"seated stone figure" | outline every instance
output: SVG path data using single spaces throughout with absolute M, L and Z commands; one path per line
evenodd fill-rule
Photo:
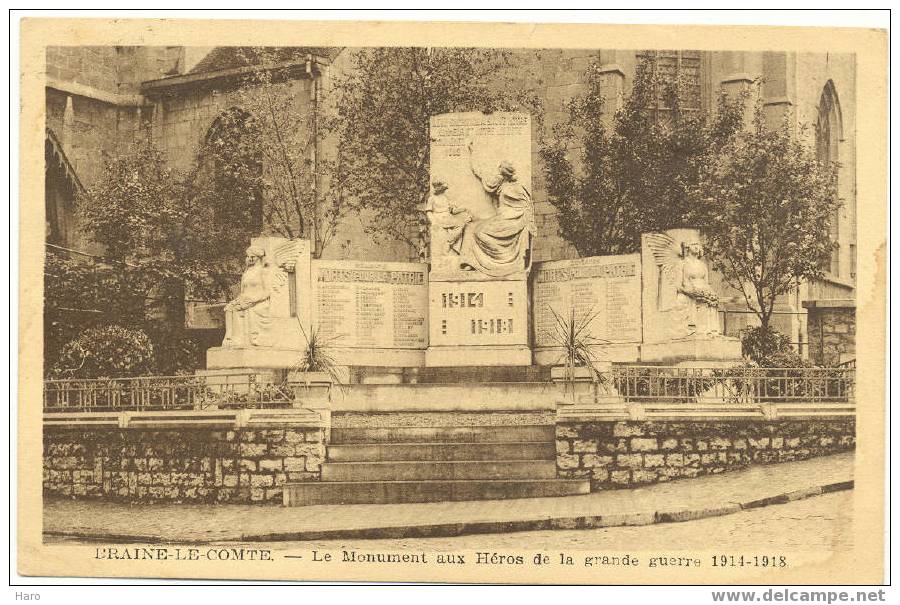
M 703 258 L 703 250 L 700 241 L 678 241 L 663 232 L 646 235 L 646 240 L 659 270 L 656 310 L 668 314 L 668 337 L 681 338 L 693 335 L 710 336 L 719 335 L 718 299 L 709 282 L 709 270 Z
M 245 259 L 246 268 L 241 278 L 240 295 L 225 306 L 226 335 L 222 346 L 228 348 L 251 347 L 262 347 L 269 346 L 271 342 L 271 326 L 270 303 L 272 288 L 270 277 L 264 263 L 265 251 L 256 245 L 247 248 Z
M 492 196 L 496 210 L 493 216 L 471 223 L 466 229 L 462 244 L 460 269 L 479 271 L 492 277 L 503 277 L 529 269 L 531 240 L 534 232 L 533 211 L 530 192 L 516 177 L 515 167 L 508 161 L 502 161 L 495 174 L 483 174 L 472 163 L 472 170 L 488 194 Z

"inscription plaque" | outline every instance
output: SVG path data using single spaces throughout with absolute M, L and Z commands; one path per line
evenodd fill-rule
M 527 319 L 528 307 L 526 281 L 498 281 L 494 282 L 432 282 L 430 286 L 430 313 L 431 321 L 430 346 L 511 345 L 526 345 L 528 338 Z
M 322 337 L 333 347 L 362 348 L 391 348 L 424 349 L 427 345 L 428 288 L 426 266 L 413 263 L 375 263 L 344 261 L 317 261 L 312 262 L 312 281 L 316 321 Z
M 539 347 L 560 346 L 553 334 L 558 330 L 554 312 L 569 322 L 573 308 L 576 323 L 591 320 L 586 332 L 596 340 L 595 344 L 633 343 L 641 341 L 641 267 L 639 254 L 631 254 L 545 262 L 535 266 L 533 293 L 535 345 Z

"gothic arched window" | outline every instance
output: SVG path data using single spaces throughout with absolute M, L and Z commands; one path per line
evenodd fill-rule
M 840 166 L 840 143 L 842 139 L 842 123 L 840 107 L 834 84 L 830 79 L 826 84 L 820 97 L 816 127 L 816 146 L 818 159 L 824 164 Z M 837 208 L 831 221 L 830 236 L 833 246 L 830 264 L 827 268 L 835 277 L 841 277 L 840 256 L 840 208 Z
M 219 115 L 207 131 L 200 154 L 200 173 L 214 193 L 213 200 L 216 220 L 224 225 L 241 224 L 257 232 L 261 231 L 263 224 L 262 159 L 252 133 L 254 127 L 252 115 L 238 108 L 230 108 Z
M 66 247 L 73 246 L 75 235 L 75 199 L 82 187 L 56 135 L 47 128 L 45 142 L 45 193 L 46 229 L 45 238 L 47 243 Z

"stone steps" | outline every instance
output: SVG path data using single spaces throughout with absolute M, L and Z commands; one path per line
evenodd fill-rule
M 549 366 L 445 366 L 416 368 L 415 379 L 418 383 L 467 383 L 490 382 L 547 382 L 551 379 Z
M 583 480 L 549 479 L 521 480 L 492 480 L 393 481 L 315 482 L 285 484 L 283 492 L 285 506 L 298 506 L 328 504 L 409 503 L 547 497 L 586 494 L 590 491 L 589 481 Z
M 550 366 L 544 365 L 518 366 L 442 366 L 420 367 L 397 367 L 354 365 L 349 368 L 349 383 L 354 384 L 458 384 L 512 382 L 516 383 L 531 382 L 549 382 L 551 378 Z
M 420 461 L 424 460 L 439 461 L 515 460 L 555 460 L 555 444 L 551 441 L 527 442 L 469 442 L 449 443 L 445 442 L 423 443 L 365 443 L 333 444 L 328 447 L 328 458 L 330 462 L 343 462 Z
M 283 490 L 283 500 L 286 507 L 322 504 L 403 503 L 548 497 L 590 493 L 589 480 L 557 479 L 554 425 L 533 424 L 527 425 L 333 427 L 322 470 L 321 481 L 286 484 Z
M 466 443 L 507 442 L 551 442 L 555 440 L 555 427 L 551 425 L 518 425 L 516 426 L 464 426 L 442 427 L 384 427 L 364 428 L 360 427 L 340 428 L 331 428 L 331 444 L 407 443 Z
M 432 461 L 423 461 L 337 462 L 325 462 L 322 468 L 322 482 L 341 481 L 345 482 L 360 481 L 410 481 L 508 479 L 553 479 L 557 476 L 555 460 L 518 460 Z

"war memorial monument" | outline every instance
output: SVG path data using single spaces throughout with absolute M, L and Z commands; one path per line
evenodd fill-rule
M 249 242 L 237 296 L 222 307 L 225 333 L 221 346 L 210 348 L 194 382 L 129 383 L 136 410 L 85 420 L 82 414 L 67 414 L 76 395 L 67 384 L 47 394 L 46 488 L 49 493 L 114 499 L 219 502 L 276 502 L 290 507 L 316 504 L 425 502 L 573 495 L 722 472 L 751 464 L 795 460 L 853 448 L 855 430 L 845 381 L 772 381 L 729 370 L 741 363 L 741 341 L 723 334 L 700 231 L 682 228 L 643 234 L 639 253 L 539 262 L 531 258 L 536 229 L 532 199 L 532 123 L 528 114 L 469 112 L 430 117 L 430 195 L 420 210 L 428 241 L 426 262 L 377 262 L 314 259 L 308 241 L 260 236 Z M 84 456 L 85 470 L 72 473 L 70 457 L 61 455 L 84 442 L 101 445 L 96 456 Z M 99 455 L 123 438 L 131 445 L 112 458 Z M 329 362 L 309 363 L 312 347 Z M 144 404 L 155 397 L 162 403 L 153 408 Z M 172 405 L 186 396 L 187 408 Z

